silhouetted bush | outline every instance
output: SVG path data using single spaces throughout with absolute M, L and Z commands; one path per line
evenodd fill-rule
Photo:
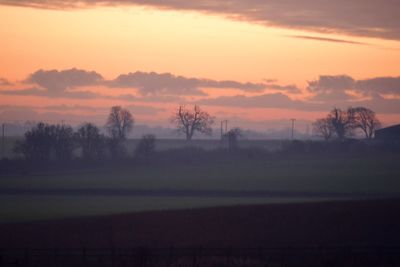
M 79 128 L 75 134 L 75 139 L 78 144 L 82 150 L 82 158 L 89 160 L 98 159 L 104 158 L 105 154 L 106 144 L 106 139 L 100 132 L 98 128 L 94 125 L 90 123 L 86 123 Z
M 143 136 L 137 145 L 135 149 L 135 156 L 140 159 L 149 159 L 155 152 L 155 146 L 156 138 L 154 135 L 150 134 Z
M 60 125 L 51 125 L 42 123 L 38 123 L 35 127 L 25 133 L 23 141 L 18 141 L 14 147 L 14 151 L 23 155 L 27 160 L 35 160 L 46 161 L 53 158 L 59 160 L 66 160 L 72 158 L 73 144 L 73 130 L 70 126 Z
M 234 128 L 228 131 L 228 132 L 224 134 L 223 138 L 226 138 L 228 142 L 228 149 L 230 150 L 234 150 L 238 148 L 238 138 L 242 136 L 242 130 L 239 128 Z
M 55 159 L 60 160 L 68 160 L 72 158 L 72 153 L 74 148 L 74 144 L 73 131 L 72 127 L 65 125 L 51 125 L 50 128 L 51 128 L 50 132 L 52 145 L 53 149 L 54 147 Z

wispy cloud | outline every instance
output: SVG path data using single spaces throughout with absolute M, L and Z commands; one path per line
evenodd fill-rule
M 340 43 L 348 44 L 365 45 L 370 45 L 367 43 L 359 42 L 346 40 L 342 39 L 330 38 L 313 36 L 299 35 L 290 35 L 286 37 L 288 37 L 300 39 L 311 40 L 327 42 Z
M 387 99 L 378 95 L 368 100 L 355 101 L 352 99 L 325 99 L 326 101 L 322 102 L 308 101 L 294 100 L 283 94 L 278 93 L 276 94 L 266 94 L 254 96 L 246 96 L 242 95 L 232 96 L 225 96 L 214 98 L 204 99 L 200 101 L 196 101 L 197 104 L 201 104 L 213 106 L 245 108 L 275 108 L 288 110 L 309 111 L 311 112 L 316 111 L 328 111 L 334 106 L 342 108 L 346 108 L 350 106 L 362 106 L 370 108 L 379 113 L 384 113 L 393 114 L 400 113 L 400 99 Z
M 217 0 L 200 1 L 190 0 L 118 0 L 114 1 L 106 0 L 55 0 L 51 1 L 39 0 L 0 0 L 0 4 L 6 5 L 25 6 L 37 8 L 57 9 L 78 8 L 87 8 L 97 6 L 140 5 L 162 9 L 185 10 L 216 14 L 233 19 L 242 20 L 265 25 L 327 33 L 338 33 L 357 36 L 376 37 L 378 38 L 400 40 L 400 21 L 398 17 L 400 13 L 400 6 L 397 0 L 351 0 L 338 0 L 334 1 L 322 0 L 252 0 L 248 1 L 238 0 L 223 1 Z
M 75 99 L 87 99 L 99 97 L 99 94 L 91 92 L 75 92 L 51 90 L 46 90 L 35 87 L 29 87 L 27 88 L 23 88 L 15 90 L 15 89 L 0 90 L 0 95 L 6 95 L 29 96 L 40 96 L 52 98 L 59 98 L 61 97 Z
M 62 112 L 75 112 L 80 111 L 92 113 L 102 113 L 106 114 L 108 113 L 110 108 L 108 107 L 84 106 L 86 105 L 53 105 L 49 106 L 45 106 L 41 109 L 47 110 L 45 111 Z M 132 112 L 133 114 L 140 115 L 154 115 L 165 110 L 164 108 L 154 107 L 135 104 L 136 105 L 129 105 L 123 106 Z M 30 108 L 34 109 L 33 107 Z
M 221 106 L 225 106 L 245 108 L 271 108 L 292 109 L 296 110 L 319 111 L 327 109 L 323 104 L 313 103 L 309 103 L 302 101 L 297 100 L 293 100 L 286 95 L 279 93 L 274 93 L 272 94 L 266 94 L 254 96 L 246 96 L 242 95 L 230 96 L 225 96 L 214 98 L 205 99 L 200 101 L 196 101 L 196 103 L 210 105 Z
M 265 86 L 269 89 L 271 89 L 279 91 L 293 94 L 297 94 L 301 93 L 301 89 L 297 87 L 298 86 L 291 84 L 293 85 L 281 85 L 274 83 L 270 83 Z

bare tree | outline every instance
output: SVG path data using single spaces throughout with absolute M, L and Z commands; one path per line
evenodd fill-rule
M 354 114 L 351 108 L 346 111 L 342 111 L 342 110 L 338 108 L 334 108 L 330 113 L 327 118 L 330 122 L 338 139 L 342 140 L 348 136 L 352 136 L 352 131 L 354 128 Z
M 333 126 L 331 122 L 332 121 L 327 118 L 320 118 L 322 119 L 317 119 L 313 124 L 313 129 L 314 133 L 318 135 L 323 137 L 326 141 L 331 139 L 332 138 L 334 134 L 334 130 Z
M 361 129 L 364 133 L 367 139 L 371 139 L 374 135 L 375 130 L 380 128 L 381 127 L 381 123 L 380 122 L 377 118 L 375 112 L 367 108 L 363 107 L 358 107 L 354 108 L 349 108 L 353 111 L 351 111 L 354 115 L 354 127 Z
M 111 109 L 106 125 L 106 129 L 107 129 L 112 139 L 124 140 L 129 132 L 132 130 L 134 124 L 134 120 L 129 110 L 125 109 L 120 106 L 113 106 Z
M 200 109 L 200 107 L 196 105 L 194 106 L 193 110 L 189 110 L 182 105 L 177 109 L 171 120 L 176 126 L 178 130 L 186 135 L 186 140 L 189 141 L 191 140 L 195 132 L 197 132 L 208 135 L 211 135 L 212 131 L 211 125 L 214 123 L 214 118 L 208 113 Z

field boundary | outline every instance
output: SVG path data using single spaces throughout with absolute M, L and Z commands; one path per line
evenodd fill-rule
M 221 197 L 244 198 L 265 198 L 288 197 L 313 198 L 357 198 L 368 199 L 391 198 L 400 198 L 400 194 L 376 193 L 349 193 L 327 192 L 307 192 L 285 191 L 266 191 L 262 190 L 252 191 L 239 191 L 217 190 L 213 190 L 165 189 L 131 189 L 117 188 L 113 189 L 97 188 L 86 188 L 70 189 L 62 188 L 40 189 L 8 188 L 0 188 L 0 195 L 23 195 L 60 196 L 58 195 L 67 196 L 135 196 L 158 197 L 207 197 L 216 198 Z

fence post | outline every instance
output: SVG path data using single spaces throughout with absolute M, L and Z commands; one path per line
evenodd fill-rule
M 53 253 L 53 261 L 55 265 L 58 265 L 58 261 L 57 263 L 58 257 L 58 253 L 57 248 L 54 248 Z
M 29 255 L 30 251 L 29 248 L 25 248 L 24 260 L 27 265 L 29 264 L 29 259 L 30 259 Z
M 232 251 L 231 253 L 231 248 L 227 248 L 226 255 L 226 265 L 229 266 L 231 265 L 231 255 Z
M 193 247 L 193 251 L 192 254 L 193 252 L 192 257 L 192 266 L 196 266 L 197 262 L 197 252 L 196 250 L 198 249 L 194 248 Z
M 171 266 L 173 259 L 172 261 L 173 257 L 173 249 L 172 245 L 169 249 L 168 257 L 167 262 L 167 267 Z
M 85 266 L 86 266 L 86 250 L 83 246 L 82 251 L 82 261 Z

